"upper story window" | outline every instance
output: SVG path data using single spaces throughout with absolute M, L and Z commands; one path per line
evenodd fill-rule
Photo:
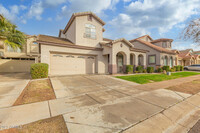
M 85 24 L 85 33 L 84 37 L 94 39 L 96 39 L 96 27 L 94 25 L 90 24 Z
M 167 48 L 167 42 L 163 42 L 162 45 L 163 48 Z
M 19 48 L 17 48 L 15 49 L 8 45 L 7 46 L 7 52 L 12 52 L 21 53 L 23 51 Z

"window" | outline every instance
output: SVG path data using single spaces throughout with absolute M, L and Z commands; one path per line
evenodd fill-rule
M 8 45 L 7 46 L 7 52 L 12 52 L 21 53 L 22 52 L 20 48 L 17 48 L 15 49 Z
M 155 64 L 156 62 L 156 55 L 149 55 L 149 64 Z
M 90 24 L 85 24 L 85 32 L 84 37 L 94 39 L 96 39 L 96 27 L 94 25 Z
M 38 43 L 37 42 L 33 42 L 32 44 L 37 45 Z
M 167 42 L 163 42 L 162 45 L 163 48 L 166 48 L 167 46 Z

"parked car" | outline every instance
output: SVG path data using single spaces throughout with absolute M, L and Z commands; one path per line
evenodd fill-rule
M 184 70 L 191 70 L 200 71 L 200 64 L 194 64 L 196 65 L 184 66 Z

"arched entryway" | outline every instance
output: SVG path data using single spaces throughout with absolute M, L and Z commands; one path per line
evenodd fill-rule
M 124 69 L 125 61 L 125 54 L 121 52 L 119 52 L 118 54 L 117 52 L 116 59 L 117 69 L 117 73 L 123 73 Z
M 170 57 L 170 67 L 173 67 L 173 57 Z
M 144 64 L 144 59 L 143 55 L 139 54 L 141 55 L 138 55 L 138 64 L 139 66 L 143 66 Z
M 167 66 L 168 64 L 168 57 L 166 55 L 164 58 L 164 66 Z

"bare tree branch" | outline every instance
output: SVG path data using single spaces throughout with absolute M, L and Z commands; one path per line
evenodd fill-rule
M 195 43 L 199 44 L 200 46 L 200 18 L 198 19 L 196 19 L 190 22 L 184 29 L 182 33 L 181 38 L 185 40 L 191 40 Z

